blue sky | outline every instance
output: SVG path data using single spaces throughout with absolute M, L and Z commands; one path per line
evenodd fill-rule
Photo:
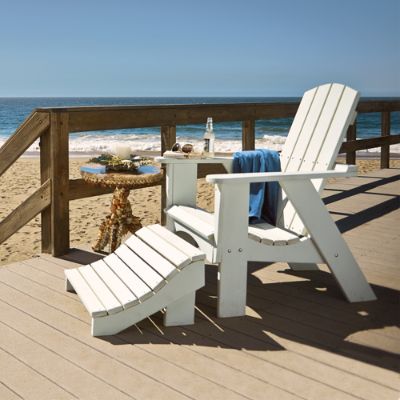
M 322 83 L 335 81 L 347 84 L 361 91 L 363 96 L 400 96 L 400 0 L 212 0 L 130 0 L 74 0 L 62 1 L 0 0 L 0 97 L 7 96 L 299 96 L 307 89 Z

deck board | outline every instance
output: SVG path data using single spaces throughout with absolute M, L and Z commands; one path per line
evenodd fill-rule
M 85 250 L 75 249 L 62 259 L 45 255 L 9 265 L 0 270 L 0 399 L 50 399 L 55 398 L 114 399 L 263 399 L 268 398 L 291 399 L 398 399 L 400 390 L 399 367 L 400 344 L 399 309 L 400 273 L 398 240 L 400 236 L 399 185 L 399 169 L 377 171 L 364 176 L 331 182 L 322 196 L 378 297 L 376 302 L 350 304 L 346 302 L 328 269 L 322 265 L 320 271 L 292 271 L 283 263 L 270 264 L 250 263 L 249 268 L 247 310 L 244 318 L 216 319 L 216 269 L 212 265 L 206 268 L 206 287 L 198 292 L 195 326 L 163 328 L 161 312 L 113 337 L 95 338 L 90 336 L 90 317 L 75 294 L 65 291 L 63 270 L 94 261 L 99 256 Z
M 2 382 L 0 382 L 0 398 L 3 400 L 20 400 L 21 398 L 22 397 L 8 387 Z

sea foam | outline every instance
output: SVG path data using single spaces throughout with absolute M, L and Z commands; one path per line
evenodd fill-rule
M 71 134 L 69 142 L 69 151 L 73 153 L 92 154 L 98 154 L 112 152 L 116 145 L 130 146 L 132 153 L 143 151 L 148 151 L 161 152 L 161 142 L 159 134 L 135 134 L 129 135 L 125 134 L 121 135 L 117 134 L 113 135 Z M 277 135 L 265 135 L 261 138 L 256 138 L 256 148 L 268 148 L 274 150 L 281 151 L 287 137 Z M 233 139 L 226 139 L 222 140 L 217 138 L 215 142 L 215 146 L 216 152 L 223 152 L 230 153 L 241 150 L 241 140 Z M 177 136 L 177 142 L 182 144 L 191 143 L 196 151 L 200 152 L 202 149 L 202 140 L 185 135 Z M 32 153 L 37 153 L 40 151 L 39 140 L 37 140 L 26 150 Z M 357 152 L 360 154 L 371 154 L 380 152 L 380 147 Z M 390 146 L 391 153 L 400 153 L 400 144 Z M 6 137 L 0 137 L 0 148 L 6 140 Z

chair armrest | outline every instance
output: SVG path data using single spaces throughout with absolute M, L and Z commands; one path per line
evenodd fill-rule
M 322 171 L 309 171 L 287 172 L 276 172 L 254 173 L 215 174 L 213 175 L 207 175 L 206 180 L 208 183 L 218 184 L 225 183 L 223 184 L 252 183 L 292 180 L 297 180 L 322 179 L 338 177 L 346 177 L 355 176 L 357 172 L 357 167 L 354 165 L 348 165 L 338 164 L 334 170 Z

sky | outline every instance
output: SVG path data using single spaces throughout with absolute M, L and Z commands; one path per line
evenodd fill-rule
M 130 0 L 79 0 L 0 0 L 0 97 L 122 96 L 301 96 L 305 90 L 326 82 L 341 82 L 359 90 L 362 96 L 400 96 L 400 0 Z

